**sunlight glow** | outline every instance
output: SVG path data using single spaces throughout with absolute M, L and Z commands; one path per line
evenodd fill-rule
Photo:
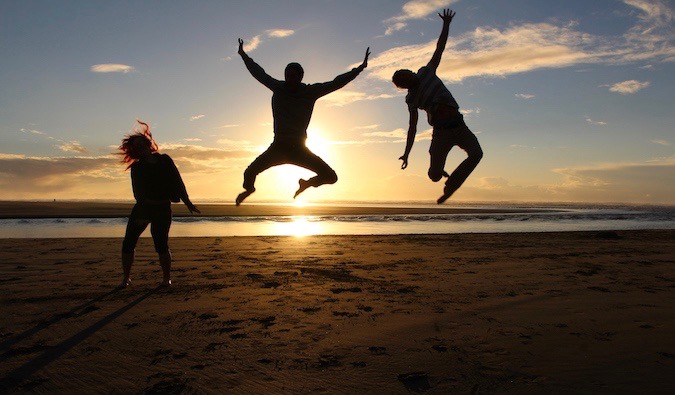
M 308 220 L 308 217 L 304 216 L 293 216 L 289 222 L 280 222 L 274 224 L 274 230 L 276 234 L 290 236 L 301 237 L 320 234 L 322 233 L 322 226 L 320 222 L 315 222 Z

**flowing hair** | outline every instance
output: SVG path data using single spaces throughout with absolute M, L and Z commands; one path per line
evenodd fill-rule
M 140 155 L 137 151 L 134 146 L 135 141 L 139 139 L 145 143 L 146 143 L 151 152 L 157 152 L 159 148 L 150 131 L 150 127 L 147 123 L 137 120 L 140 125 L 135 127 L 130 134 L 126 135 L 121 144 L 118 148 L 120 152 L 119 153 L 123 157 L 121 161 L 122 163 L 127 164 L 127 170 L 136 162 L 141 159 Z

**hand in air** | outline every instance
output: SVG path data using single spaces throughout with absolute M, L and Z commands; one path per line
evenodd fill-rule
M 238 40 L 239 47 L 238 50 L 238 54 L 240 55 L 244 55 L 245 53 L 245 52 L 243 48 L 244 41 L 240 38 Z
M 365 69 L 367 67 L 368 63 L 368 58 L 370 54 L 369 47 L 368 47 L 366 51 L 366 53 L 363 61 L 361 65 L 360 66 L 361 70 Z
M 456 13 L 449 9 L 445 9 L 444 8 L 443 13 L 444 14 L 438 13 L 439 17 L 441 17 L 444 22 L 450 24 Z

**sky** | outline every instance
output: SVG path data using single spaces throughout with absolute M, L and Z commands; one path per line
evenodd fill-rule
M 115 151 L 138 118 L 149 124 L 162 153 L 169 154 L 178 166 L 193 202 L 232 201 L 242 189 L 242 173 L 249 163 L 269 146 L 273 137 L 270 91 L 250 76 L 237 52 L 237 38 L 243 38 L 248 54 L 274 78 L 282 79 L 285 64 L 296 61 L 304 66 L 306 83 L 327 82 L 361 63 L 367 46 L 372 52 L 367 69 L 347 86 L 317 101 L 308 131 L 308 146 L 336 170 L 339 182 L 305 191 L 297 200 L 306 203 L 329 201 L 404 201 L 435 202 L 444 186 L 427 178 L 431 129 L 421 111 L 417 137 L 406 170 L 400 169 L 408 121 L 405 93 L 390 82 L 394 70 L 405 68 L 415 71 L 429 62 L 443 23 L 437 13 L 448 7 L 456 12 L 438 73 L 459 104 L 468 126 L 476 135 L 485 154 L 480 164 L 449 202 L 554 202 L 675 204 L 675 29 L 675 3 L 665 0 L 508 0 L 371 0 L 96 1 L 0 0 L 0 200 L 29 199 L 133 199 L 129 175 Z M 299 178 L 311 178 L 312 172 L 285 164 L 260 174 L 249 202 L 292 202 Z M 467 155 L 455 146 L 445 168 L 451 172 Z

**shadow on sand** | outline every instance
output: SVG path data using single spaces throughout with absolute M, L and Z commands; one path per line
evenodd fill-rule
M 56 345 L 50 347 L 41 354 L 12 371 L 0 380 L 0 392 L 3 393 L 21 389 L 30 390 L 30 388 L 22 388 L 21 384 L 32 376 L 37 371 L 53 362 L 71 349 L 138 304 L 162 288 L 161 286 L 149 290 L 133 301 L 104 317 L 95 323 Z M 4 351 L 15 344 L 62 320 L 87 313 L 92 305 L 119 291 L 119 288 L 109 292 L 80 305 L 68 312 L 59 314 L 18 335 L 3 342 L 0 346 L 0 351 Z M 0 362 L 12 356 L 13 352 L 9 350 L 0 355 Z

